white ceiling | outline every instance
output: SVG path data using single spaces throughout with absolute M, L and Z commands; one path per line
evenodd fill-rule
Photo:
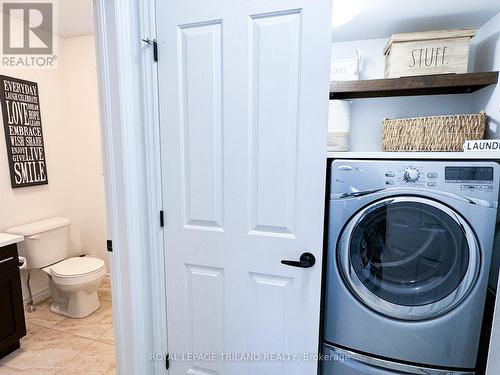
M 93 7 L 92 0 L 59 0 L 55 2 L 55 4 L 57 10 L 56 14 L 57 22 L 57 34 L 64 38 L 79 36 L 90 35 L 94 34 L 93 11 Z
M 480 27 L 500 11 L 500 1 L 496 0 L 333 0 L 334 16 L 337 20 L 350 18 L 359 11 L 357 15 L 344 25 L 333 27 L 333 41 L 349 41 L 390 37 L 394 33 L 469 27 Z M 356 9 L 356 2 L 360 2 L 360 6 Z

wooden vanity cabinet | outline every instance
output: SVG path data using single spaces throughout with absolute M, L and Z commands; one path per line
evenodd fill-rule
M 0 248 L 0 359 L 20 347 L 20 339 L 26 335 L 26 329 L 23 305 L 22 295 L 20 274 L 18 266 L 18 254 L 16 244 L 11 244 Z

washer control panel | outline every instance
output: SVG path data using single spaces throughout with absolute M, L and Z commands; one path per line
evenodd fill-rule
M 482 191 L 486 192 L 493 191 L 493 186 L 494 174 L 493 167 L 483 166 L 446 166 L 441 174 L 423 165 L 412 165 L 398 165 L 397 167 L 385 172 L 386 184 L 390 186 L 395 185 L 416 185 L 421 187 L 436 188 L 442 183 L 449 184 L 458 184 L 460 190 L 472 192 L 477 191 Z
M 484 199 L 489 201 L 498 200 L 500 179 L 500 167 L 497 163 L 485 161 L 432 161 L 422 160 L 418 161 L 392 160 L 335 160 L 332 164 L 332 181 L 333 193 L 342 193 L 346 194 L 388 188 L 416 188 L 446 192 L 473 198 Z
M 393 168 L 384 172 L 385 180 L 385 184 L 390 186 L 394 185 L 396 186 L 407 185 L 411 186 L 416 185 L 420 187 L 438 187 L 438 178 L 440 175 L 437 171 L 431 170 L 422 165 L 412 164 L 403 165 L 399 164 Z

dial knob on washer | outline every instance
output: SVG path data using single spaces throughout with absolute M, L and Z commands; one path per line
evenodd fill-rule
M 418 170 L 414 168 L 410 167 L 405 170 L 404 175 L 403 177 L 406 182 L 415 182 L 419 180 L 420 174 Z

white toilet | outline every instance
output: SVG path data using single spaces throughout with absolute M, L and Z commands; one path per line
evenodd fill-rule
M 16 234 L 24 236 L 25 240 L 18 244 L 19 254 L 27 258 L 27 270 L 41 269 L 49 275 L 49 281 L 53 302 L 51 306 L 51 312 L 73 318 L 82 318 L 88 316 L 100 307 L 97 290 L 106 273 L 104 261 L 100 259 L 86 256 L 82 257 L 69 257 L 70 220 L 63 217 L 54 217 L 48 219 L 8 229 L 7 233 Z

